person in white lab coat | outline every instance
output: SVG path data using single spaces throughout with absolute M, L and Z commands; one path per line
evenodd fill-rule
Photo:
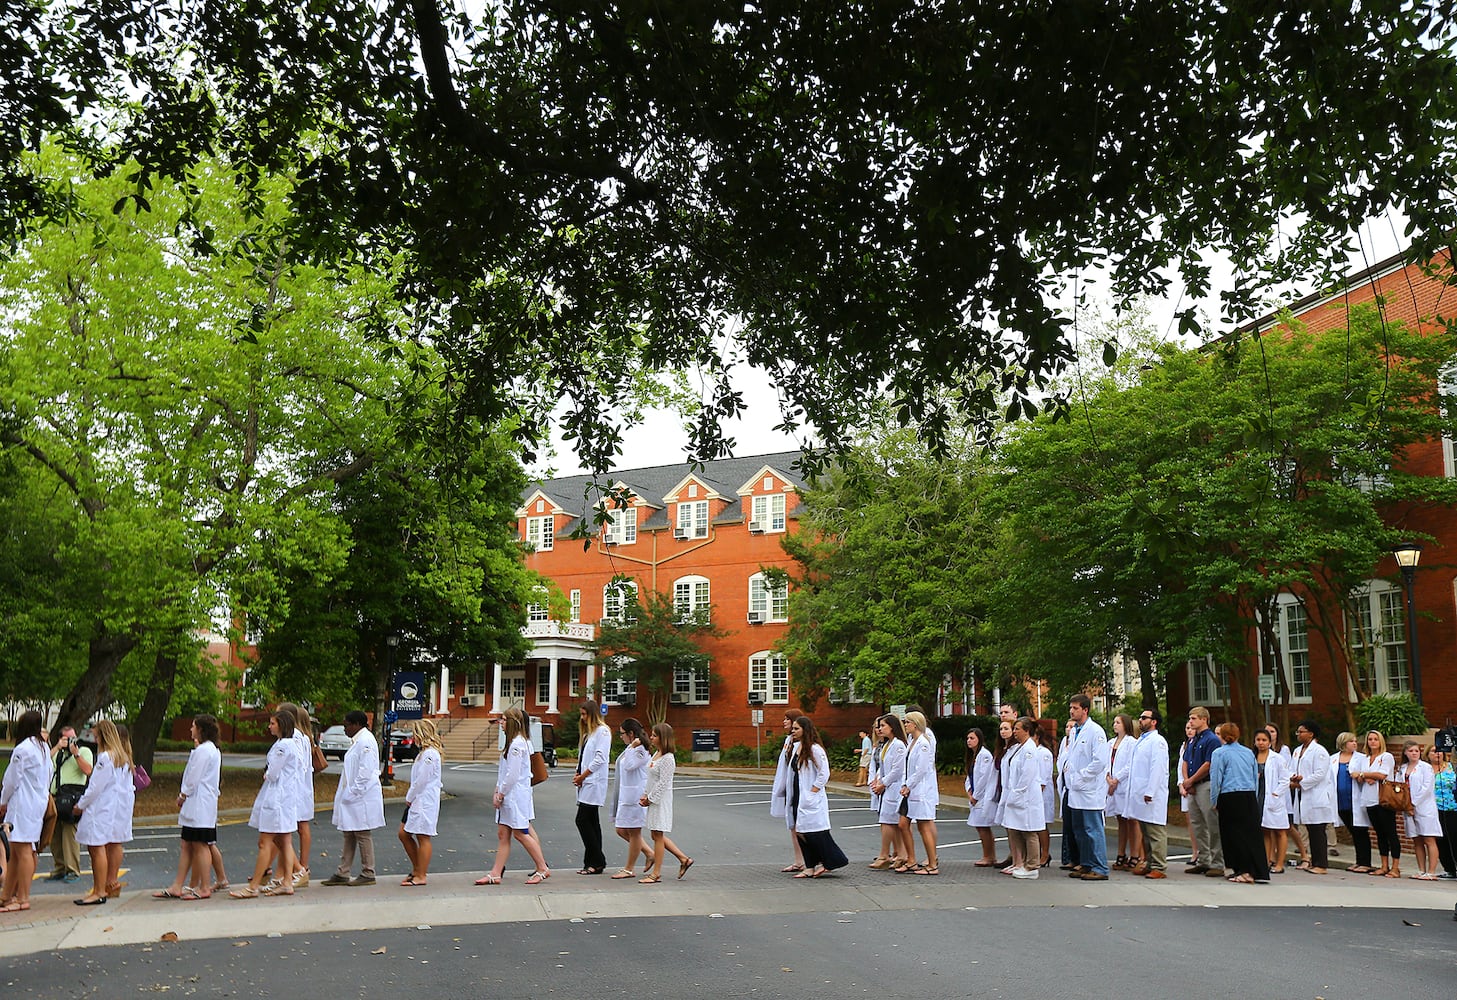
M 1423 759 L 1423 746 L 1418 741 L 1404 741 L 1402 762 L 1397 767 L 1397 780 L 1406 782 L 1409 790 L 1410 809 L 1405 818 L 1407 836 L 1411 837 L 1418 872 L 1410 877 L 1417 880 L 1437 881 L 1438 856 L 1437 839 L 1442 833 L 1437 811 L 1435 795 L 1435 773 L 1431 765 Z
M 442 789 L 443 743 L 434 722 L 428 719 L 419 719 L 408 724 L 419 749 L 411 768 L 409 789 L 406 796 L 406 809 L 397 834 L 411 862 L 411 872 L 401 883 L 402 887 L 427 885 L 429 868 L 433 857 L 433 839 L 437 831 L 439 807 Z
M 997 776 L 995 762 L 991 752 L 985 745 L 985 736 L 980 728 L 974 727 L 967 732 L 966 775 L 965 785 L 969 808 L 967 824 L 976 830 L 981 844 L 982 858 L 975 863 L 975 867 L 994 867 L 997 863 L 994 829 L 997 805 Z
M 15 741 L 14 749 L 0 785 L 0 817 L 11 825 L 10 855 L 0 896 L 0 912 L 29 911 L 32 880 L 36 867 L 37 847 L 41 841 L 52 775 L 51 757 L 43 733 L 43 720 L 39 711 L 32 709 L 22 713 L 11 730 Z
M 1167 843 L 1167 818 L 1169 787 L 1169 748 L 1159 728 L 1163 718 L 1156 709 L 1144 709 L 1136 721 L 1142 735 L 1135 746 L 1129 777 L 1129 812 L 1139 822 L 1142 842 L 1143 864 L 1134 868 L 1131 873 L 1151 879 L 1166 879 Z
M 500 721 L 506 745 L 499 762 L 498 779 L 493 798 L 496 815 L 498 842 L 494 864 L 490 872 L 475 881 L 476 886 L 500 884 L 510 852 L 513 838 L 523 846 L 535 865 L 535 869 L 525 884 L 536 885 L 550 878 L 551 872 L 545 861 L 541 846 L 531 828 L 531 821 L 534 813 L 531 783 L 531 745 L 527 720 L 521 708 L 513 706 L 505 711 Z
M 332 822 L 343 835 L 340 863 L 334 874 L 320 883 L 327 886 L 367 886 L 376 884 L 375 856 L 372 831 L 384 826 L 383 797 L 380 778 L 379 747 L 376 739 L 367 727 L 368 718 L 364 712 L 355 709 L 345 715 L 344 728 L 352 743 L 343 760 L 343 770 L 335 794 Z M 360 854 L 360 875 L 350 878 L 356 851 Z
M 586 700 L 579 709 L 579 742 L 577 771 L 573 778 L 577 800 L 576 825 L 584 846 L 584 861 L 578 875 L 599 875 L 605 871 L 606 861 L 602 843 L 600 808 L 607 798 L 611 733 L 595 701 Z
M 218 721 L 213 715 L 196 716 L 191 726 L 191 736 L 195 744 L 184 769 L 177 801 L 179 812 L 178 821 L 181 828 L 181 850 L 176 877 L 171 885 L 152 894 L 156 898 L 171 898 L 191 900 L 209 898 L 211 894 L 210 878 L 217 835 L 217 816 L 220 787 L 221 753 L 217 744 L 220 734 Z
M 908 742 L 906 772 L 901 789 L 907 805 L 906 816 L 909 822 L 913 822 L 921 836 L 927 857 L 925 864 L 910 865 L 912 873 L 926 875 L 939 875 L 939 865 L 937 849 L 936 810 L 939 800 L 939 785 L 936 766 L 935 745 L 928 735 L 925 716 L 921 712 L 909 711 L 903 721 Z
M 1039 775 L 1044 801 L 1044 827 L 1039 833 L 1039 847 L 1041 854 L 1040 869 L 1050 866 L 1050 825 L 1056 818 L 1058 792 L 1055 781 L 1055 756 L 1053 748 L 1055 736 L 1039 727 L 1034 734 L 1035 752 L 1039 762 Z
M 797 873 L 804 870 L 805 865 L 799 840 L 794 830 L 788 807 L 790 797 L 791 763 L 793 738 L 790 734 L 794 723 L 801 713 L 792 709 L 784 711 L 782 723 L 784 739 L 776 760 L 775 776 L 771 792 L 770 817 L 785 818 L 793 848 L 793 861 L 780 870 L 785 873 Z
M 90 783 L 72 811 L 81 817 L 77 825 L 77 839 L 79 844 L 88 848 L 93 868 L 93 889 L 76 904 L 92 905 L 120 895 L 120 872 L 123 859 L 123 845 L 132 839 L 132 822 L 135 802 L 134 765 L 130 743 L 125 732 L 109 720 L 100 720 L 94 727 L 99 750 Z
M 1369 871 L 1371 875 L 1400 878 L 1400 843 L 1397 833 L 1395 815 L 1391 809 L 1380 805 L 1379 796 L 1381 782 L 1392 779 L 1396 766 L 1393 756 L 1388 750 L 1383 734 L 1375 729 L 1366 733 L 1364 753 L 1353 757 L 1349 770 L 1353 783 L 1353 803 L 1356 822 L 1361 823 L 1360 816 L 1364 814 L 1369 828 L 1375 831 L 1382 867 Z
M 1003 779 L 1001 800 L 1003 824 L 1007 830 L 1013 865 L 1009 873 L 1017 879 L 1035 879 L 1039 877 L 1040 847 L 1037 834 L 1045 825 L 1040 762 L 1036 753 L 1035 722 L 1025 716 L 1015 723 L 1013 731 L 1014 744 L 1005 754 L 1002 764 Z
M 1107 881 L 1109 869 L 1106 857 L 1105 807 L 1107 798 L 1108 744 L 1103 728 L 1089 717 L 1090 699 L 1080 693 L 1069 700 L 1069 712 L 1074 728 L 1072 740 L 1065 753 L 1063 770 L 1067 791 L 1067 806 L 1064 819 L 1064 837 L 1070 827 L 1077 841 L 1077 853 L 1080 860 L 1080 870 L 1075 870 L 1082 879 L 1092 881 Z
M 1131 771 L 1133 753 L 1138 736 L 1131 716 L 1121 712 L 1113 720 L 1114 737 L 1109 744 L 1110 764 L 1106 780 L 1108 787 L 1106 813 L 1116 819 L 1118 834 L 1118 852 L 1112 867 L 1117 870 L 1130 871 L 1142 864 L 1142 841 L 1137 822 L 1128 815 L 1128 778 Z
M 881 834 L 881 852 L 869 865 L 870 869 L 899 871 L 901 865 L 908 865 L 914 861 L 913 841 L 903 811 L 906 804 L 901 792 L 905 777 L 906 747 L 903 726 L 898 716 L 886 715 L 877 720 L 876 726 L 880 739 L 876 776 L 871 785 L 872 792 L 879 797 L 878 822 Z
M 805 870 L 796 874 L 795 878 L 820 878 L 848 864 L 847 858 L 832 836 L 826 788 L 830 774 L 829 761 L 817 730 L 809 716 L 800 716 L 790 731 L 795 744 L 794 772 L 795 776 L 791 805 L 806 865 Z
M 1289 804 L 1291 797 L 1288 763 L 1272 746 L 1272 737 L 1267 729 L 1256 729 L 1254 735 L 1256 765 L 1259 769 L 1259 786 L 1257 790 L 1261 806 L 1261 824 L 1267 860 L 1271 875 L 1285 872 L 1286 840 L 1289 824 Z
M 1319 727 L 1313 720 L 1306 720 L 1297 725 L 1296 736 L 1299 744 L 1292 752 L 1290 783 L 1293 808 L 1294 823 L 1306 825 L 1311 865 L 1303 870 L 1311 874 L 1326 874 L 1328 863 L 1326 826 L 1337 819 L 1335 790 L 1331 779 L 1330 754 L 1317 742 Z

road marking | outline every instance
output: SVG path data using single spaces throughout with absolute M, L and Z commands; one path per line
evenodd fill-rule
M 873 829 L 883 824 L 874 823 L 872 824 L 868 824 L 844 826 L 836 828 L 843 831 L 869 829 Z
M 750 805 L 767 805 L 772 804 L 773 800 L 761 800 L 745 801 L 730 803 L 725 803 L 726 807 L 732 807 Z
M 743 789 L 739 790 L 710 792 L 701 792 L 684 796 L 685 798 L 714 797 L 734 795 L 754 794 L 756 790 Z

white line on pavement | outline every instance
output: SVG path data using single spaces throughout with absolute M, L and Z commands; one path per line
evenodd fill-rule
M 724 804 L 728 807 L 751 805 L 768 805 L 772 803 L 772 799 L 770 800 L 761 800 L 743 801 Z

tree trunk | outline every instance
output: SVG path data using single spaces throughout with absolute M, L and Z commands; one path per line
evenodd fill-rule
M 135 636 L 104 635 L 89 642 L 88 666 L 61 704 L 55 727 L 57 731 L 68 724 L 80 731 L 96 713 L 112 702 L 110 682 L 121 662 L 139 644 Z
M 1133 650 L 1139 666 L 1142 708 L 1143 710 L 1157 709 L 1159 700 L 1158 695 L 1156 674 L 1154 668 L 1152 647 L 1145 643 L 1135 643 Z
M 156 743 L 172 697 L 179 663 L 179 656 L 158 650 L 145 698 L 131 728 L 131 737 L 134 760 L 151 772 L 153 768 Z

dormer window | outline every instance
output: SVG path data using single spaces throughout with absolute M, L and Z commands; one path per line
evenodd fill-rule
M 765 496 L 756 496 L 752 497 L 751 519 L 752 525 L 764 532 L 782 532 L 786 530 L 786 498 L 783 493 Z
M 706 538 L 708 534 L 708 500 L 690 502 L 679 502 L 677 506 L 677 522 L 675 535 L 680 538 Z
M 554 542 L 554 515 L 548 515 L 541 517 L 531 517 L 526 519 L 526 541 L 536 552 L 553 550 Z

